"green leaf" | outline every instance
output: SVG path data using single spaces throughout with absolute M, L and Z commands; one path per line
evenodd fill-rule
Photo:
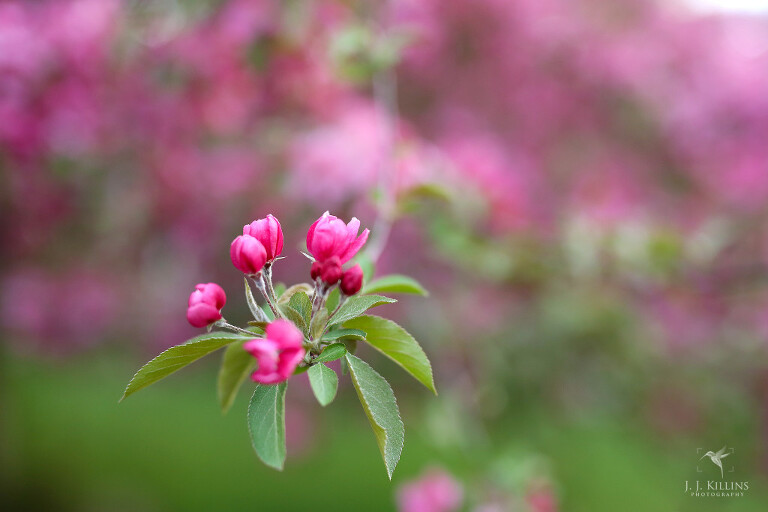
M 328 312 L 324 309 L 319 309 L 311 320 L 309 329 L 310 333 L 312 339 L 317 339 L 321 338 L 326 327 L 328 319 Z
M 245 341 L 240 341 L 229 345 L 224 352 L 222 363 L 219 371 L 217 383 L 217 392 L 219 401 L 223 412 L 227 412 L 236 398 L 237 393 L 242 384 L 253 369 L 256 363 L 255 358 L 249 353 L 242 348 Z
M 257 322 L 267 322 L 268 319 L 261 308 L 258 305 L 252 293 L 247 277 L 244 278 L 245 286 L 245 292 L 247 304 L 252 315 Z
M 428 292 L 415 280 L 405 275 L 391 274 L 374 280 L 367 284 L 360 292 L 364 294 L 375 293 L 398 293 L 413 294 L 427 296 Z
M 345 357 L 356 392 L 373 430 L 390 479 L 400 457 L 404 441 L 404 427 L 393 391 L 385 379 L 374 370 L 365 362 L 351 354 L 347 353 Z
M 348 320 L 356 317 L 360 315 L 370 308 L 384 304 L 398 302 L 394 299 L 378 295 L 355 295 L 347 299 L 336 314 L 329 322 L 329 326 L 340 324 Z
M 308 331 L 306 323 L 302 314 L 293 308 L 289 305 L 285 304 L 277 305 L 284 317 L 292 322 L 306 335 Z
M 333 312 L 339 304 L 340 296 L 340 292 L 338 287 L 334 287 L 328 294 L 326 301 L 326 309 L 329 314 Z
M 331 341 L 343 338 L 347 338 L 361 340 L 365 340 L 366 332 L 356 329 L 336 329 L 326 333 L 322 338 L 322 341 Z
M 263 311 L 268 320 L 268 323 L 274 321 L 275 317 L 274 313 L 268 305 L 265 305 Z
M 335 397 L 338 385 L 338 378 L 335 372 L 320 362 L 310 367 L 308 371 L 308 375 L 313 392 L 319 403 L 324 407 L 331 403 Z
M 315 358 L 314 362 L 319 363 L 325 362 L 329 362 L 340 358 L 344 356 L 347 351 L 345 346 L 341 343 L 335 343 L 337 344 L 332 344 L 326 347 L 317 358 Z
M 288 303 L 289 306 L 299 312 L 304 320 L 305 324 L 308 325 L 312 311 L 312 301 L 304 291 L 296 291 L 291 297 Z
M 253 448 L 260 459 L 267 465 L 279 470 L 283 469 L 286 454 L 285 431 L 285 400 L 286 382 L 275 385 L 258 385 L 251 398 L 247 414 L 249 432 Z
M 369 315 L 364 315 L 348 321 L 343 325 L 348 328 L 360 329 L 366 332 L 366 340 L 369 344 L 399 365 L 425 386 L 436 394 L 431 365 L 425 353 L 417 341 L 404 329 L 395 322 L 381 317 Z
M 294 295 L 299 292 L 303 292 L 308 295 L 313 292 L 313 287 L 307 283 L 300 283 L 290 287 L 286 290 L 279 296 L 278 303 L 282 304 L 284 303 L 288 303 Z
M 235 341 L 250 339 L 238 334 L 222 332 L 214 332 L 192 338 L 183 344 L 172 347 L 166 350 L 140 368 L 129 382 L 120 401 L 135 392 L 156 382 L 204 356 Z

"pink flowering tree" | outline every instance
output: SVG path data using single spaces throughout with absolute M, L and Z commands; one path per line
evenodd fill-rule
M 356 254 L 372 275 L 372 262 L 358 254 L 368 240 L 369 230 L 360 231 L 360 221 L 354 217 L 348 224 L 326 211 L 307 231 L 305 256 L 311 261 L 310 282 L 279 288 L 272 282 L 273 269 L 283 251 L 283 233 L 279 222 L 272 214 L 243 227 L 243 234 L 233 240 L 230 250 L 232 264 L 245 275 L 245 298 L 253 319 L 243 328 L 228 323 L 221 313 L 227 301 L 224 290 L 216 283 L 198 284 L 189 297 L 187 319 L 194 327 L 207 328 L 208 332 L 166 350 L 139 369 L 126 388 L 122 399 L 160 380 L 202 357 L 225 348 L 218 379 L 218 394 L 222 410 L 227 412 L 248 375 L 256 383 L 247 412 L 248 427 L 254 451 L 264 463 L 277 469 L 283 469 L 286 454 L 285 421 L 285 397 L 288 381 L 293 375 L 307 372 L 313 393 L 323 407 L 335 400 L 339 376 L 326 364 L 340 359 L 342 374 L 348 374 L 372 428 L 390 478 L 399 460 L 404 442 L 404 428 L 394 393 L 386 380 L 364 361 L 355 355 L 358 342 L 366 343 L 392 360 L 427 388 L 436 393 L 431 364 L 418 342 L 401 326 L 383 317 L 367 314 L 369 309 L 397 301 L 380 293 L 405 293 L 425 295 L 425 290 L 413 279 L 400 275 L 388 275 L 369 281 L 360 263 L 343 268 Z M 254 296 L 251 284 L 257 289 L 264 302 L 261 306 Z

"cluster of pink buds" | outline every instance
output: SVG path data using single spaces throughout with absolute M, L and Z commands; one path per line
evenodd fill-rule
M 306 242 L 308 251 L 315 259 L 311 268 L 311 277 L 319 285 L 330 287 L 340 282 L 340 289 L 343 294 L 348 296 L 356 294 L 362 288 L 363 274 L 362 269 L 358 264 L 345 271 L 342 266 L 352 258 L 366 242 L 369 234 L 368 228 L 358 235 L 360 224 L 358 219 L 354 218 L 347 224 L 336 217 L 326 212 L 308 230 Z
M 236 237 L 231 244 L 230 251 L 231 260 L 237 269 L 250 276 L 256 275 L 265 268 L 269 269 L 272 264 L 281 253 L 283 248 L 283 234 L 279 221 L 271 214 L 265 218 L 257 220 L 243 227 L 243 235 Z
M 271 323 L 259 308 L 255 310 L 265 325 L 265 338 L 253 339 L 242 347 L 256 358 L 258 365 L 251 378 L 256 382 L 267 385 L 286 381 L 307 354 L 307 350 L 317 346 L 312 339 L 305 340 L 304 335 L 292 322 L 284 320 L 272 282 L 272 266 L 283 251 L 283 233 L 279 220 L 270 214 L 265 218 L 256 220 L 244 226 L 242 235 L 236 237 L 229 248 L 233 265 L 250 279 L 263 296 L 274 317 Z M 363 271 L 358 264 L 344 271 L 343 265 L 353 258 L 366 242 L 369 234 L 368 228 L 359 234 L 360 222 L 356 217 L 347 224 L 326 211 L 310 228 L 307 237 L 307 249 L 314 259 L 310 273 L 315 285 L 312 295 L 313 311 L 323 302 L 332 288 L 338 284 L 342 300 L 359 292 L 363 283 Z M 189 323 L 196 327 L 221 327 L 251 336 L 255 333 L 227 323 L 221 313 L 227 297 L 221 287 L 214 283 L 198 284 L 189 298 L 187 316 Z

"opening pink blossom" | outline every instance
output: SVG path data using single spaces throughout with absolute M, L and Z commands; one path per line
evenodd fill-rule
M 242 347 L 257 359 L 258 367 L 251 375 L 252 380 L 261 384 L 268 385 L 280 383 L 288 379 L 304 356 L 306 352 L 302 346 L 303 340 L 303 335 L 290 321 L 279 319 L 267 325 L 265 338 L 252 340 L 245 343 Z
M 366 229 L 358 236 L 360 221 L 354 216 L 348 224 L 326 211 L 309 229 L 306 241 L 308 251 L 321 263 L 337 255 L 342 265 L 351 259 L 362 247 L 366 242 L 370 231 Z

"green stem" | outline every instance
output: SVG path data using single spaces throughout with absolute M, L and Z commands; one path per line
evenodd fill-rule
M 264 276 L 260 272 L 256 277 L 252 277 L 252 281 L 253 281 L 256 287 L 264 297 L 267 303 L 274 315 L 275 319 L 282 318 L 282 316 L 279 311 L 275 304 L 272 300 L 267 291 Z
M 264 268 L 264 273 L 266 277 L 266 284 L 267 290 L 272 299 L 274 303 L 277 303 L 277 298 L 274 290 L 272 278 L 272 263 L 267 263 Z
M 328 317 L 328 321 L 333 318 L 333 317 L 339 310 L 346 300 L 347 297 L 342 293 L 343 294 L 340 294 L 339 302 L 335 309 L 334 310 Z
M 255 336 L 254 332 L 246 330 L 228 323 L 222 318 L 221 320 L 217 321 L 214 325 L 227 329 L 232 330 L 232 331 L 245 334 L 249 336 Z

